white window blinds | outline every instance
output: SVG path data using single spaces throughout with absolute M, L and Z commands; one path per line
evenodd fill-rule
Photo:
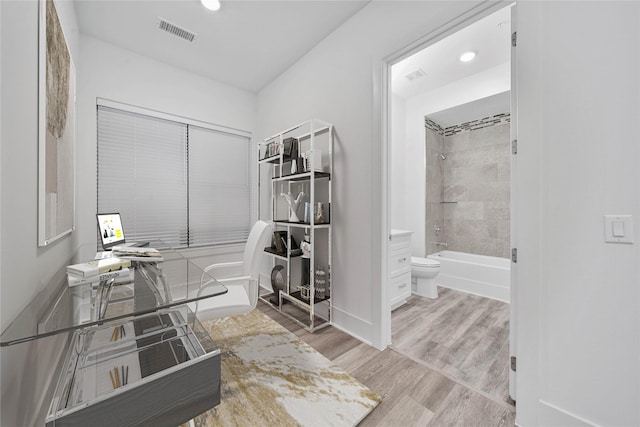
M 98 105 L 98 213 L 120 212 L 127 241 L 159 239 L 176 248 L 210 245 L 246 240 L 250 228 L 249 149 L 249 138 L 146 115 Z
M 192 246 L 206 245 L 210 242 L 227 243 L 245 241 L 248 236 L 250 224 L 249 138 L 191 126 L 189 126 L 189 169 L 190 173 L 189 190 L 189 239 Z

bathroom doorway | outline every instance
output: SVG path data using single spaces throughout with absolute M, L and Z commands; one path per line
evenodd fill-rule
M 502 402 L 510 402 L 509 378 L 511 374 L 510 330 L 513 326 L 510 299 L 514 284 L 511 279 L 511 250 L 513 243 L 511 213 L 513 155 L 511 145 L 513 131 L 511 78 L 512 70 L 511 22 L 512 6 L 506 6 L 481 13 L 451 29 L 449 36 L 426 42 L 389 66 L 387 172 L 388 230 L 411 235 L 411 256 L 439 262 L 439 270 L 433 282 L 438 292 L 437 299 L 427 298 L 419 283 L 412 283 L 412 293 L 405 304 L 395 304 L 391 316 L 391 347 L 471 388 L 480 390 Z

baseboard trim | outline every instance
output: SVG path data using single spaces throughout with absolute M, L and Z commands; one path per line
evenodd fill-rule
M 583 418 L 575 414 L 573 414 L 550 403 L 543 400 L 539 400 L 540 404 L 540 425 L 552 427 L 554 426 L 561 427 L 598 427 L 598 425 Z
M 333 311 L 332 326 L 342 331 L 371 346 L 372 340 L 368 338 L 371 334 L 372 328 L 372 323 L 333 306 Z

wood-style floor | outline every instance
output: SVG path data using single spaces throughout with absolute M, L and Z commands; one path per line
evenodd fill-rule
M 510 402 L 508 393 L 509 365 L 509 304 L 502 302 L 445 288 L 439 287 L 439 297 L 434 300 L 413 295 L 405 305 L 392 312 L 392 346 L 400 353 L 440 371 L 471 387 L 502 401 Z
M 434 366 L 430 367 L 416 357 L 405 355 L 396 347 L 380 351 L 331 326 L 310 334 L 297 324 L 260 301 L 257 307 L 382 397 L 382 403 L 369 414 L 359 425 L 364 426 L 480 426 L 485 427 L 501 426 L 510 427 L 515 425 L 515 411 L 513 406 L 503 401 L 452 377 Z M 406 306 L 395 311 L 392 317 L 393 328 L 401 331 L 403 322 L 408 321 L 400 316 L 419 303 L 413 296 Z M 410 347 L 412 342 L 417 345 L 428 337 L 415 334 L 403 338 L 403 344 Z M 443 298 L 443 304 L 450 298 Z

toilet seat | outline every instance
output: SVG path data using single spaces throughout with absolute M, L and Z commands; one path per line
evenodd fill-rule
M 437 268 L 440 267 L 440 262 L 436 260 L 433 260 L 429 258 L 415 257 L 411 257 L 411 261 L 412 265 L 419 267 Z

